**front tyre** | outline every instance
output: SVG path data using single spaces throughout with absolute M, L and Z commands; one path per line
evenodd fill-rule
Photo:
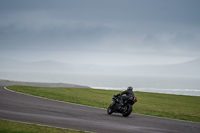
M 122 113 L 123 116 L 126 117 L 127 117 L 131 114 L 132 110 L 132 106 L 133 105 L 130 104 L 126 105 L 126 110 L 123 112 Z
M 107 110 L 107 113 L 110 115 L 113 113 L 111 105 L 110 105 Z

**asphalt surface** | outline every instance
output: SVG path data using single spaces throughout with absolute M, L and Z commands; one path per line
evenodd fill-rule
M 134 114 L 132 114 L 128 117 L 122 117 L 121 114 L 115 114 L 109 115 L 106 113 L 106 109 L 103 109 L 85 106 L 52 100 L 31 96 L 10 91 L 5 89 L 2 85 L 0 88 L 0 119 L 12 120 L 17 121 L 39 124 L 58 127 L 65 128 L 73 129 L 92 132 L 105 133 L 131 133 L 135 132 L 144 133 L 181 133 L 185 132 L 196 133 L 200 133 L 200 123 L 190 122 L 170 119 Z

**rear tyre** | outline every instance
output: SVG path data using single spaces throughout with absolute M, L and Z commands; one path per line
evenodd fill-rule
M 127 117 L 131 114 L 132 110 L 132 106 L 133 105 L 129 104 L 125 106 L 127 107 L 125 108 L 128 108 L 121 114 L 125 117 Z
M 107 110 L 107 113 L 110 115 L 113 113 L 111 105 L 110 105 Z

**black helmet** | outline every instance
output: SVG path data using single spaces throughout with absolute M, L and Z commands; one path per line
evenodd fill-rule
M 131 90 L 132 92 L 133 88 L 134 87 L 129 86 L 127 89 L 127 90 Z

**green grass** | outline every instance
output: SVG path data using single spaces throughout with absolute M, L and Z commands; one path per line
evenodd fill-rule
M 65 129 L 50 127 L 37 125 L 35 124 L 29 124 L 17 122 L 2 120 L 0 120 L 0 133 L 85 133 L 81 131 L 77 131 Z
M 196 96 L 171 95 L 169 94 L 150 93 L 142 92 L 135 92 L 136 98 L 137 96 L 138 101 L 133 107 L 133 111 L 134 113 L 143 114 L 162 117 L 189 121 L 200 122 L 200 97 Z M 112 96 L 120 92 L 121 91 L 107 90 L 103 90 L 84 88 L 48 88 L 40 87 L 20 86 L 10 86 L 6 88 L 16 91 L 47 98 L 63 101 L 80 104 L 86 105 L 103 108 L 107 108 L 112 101 Z

